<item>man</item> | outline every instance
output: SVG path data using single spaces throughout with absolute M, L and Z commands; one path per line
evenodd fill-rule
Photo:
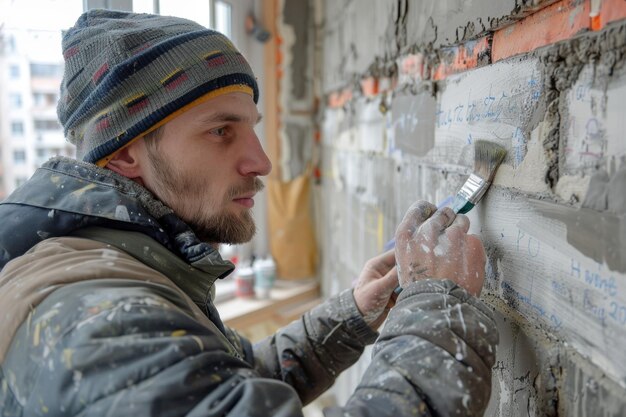
M 0 414 L 37 416 L 100 415 L 207 416 L 301 416 L 303 407 L 331 386 L 338 374 L 356 361 L 366 345 L 375 342 L 372 361 L 357 390 L 346 405 L 325 411 L 328 416 L 481 415 L 488 401 L 497 334 L 488 310 L 476 297 L 483 283 L 485 256 L 481 241 L 468 234 L 468 219 L 421 201 L 408 211 L 396 234 L 398 249 L 368 261 L 355 288 L 330 299 L 295 322 L 254 346 L 224 325 L 212 301 L 213 281 L 230 273 L 233 265 L 222 260 L 214 246 L 219 242 L 237 243 L 249 240 L 255 232 L 250 210 L 262 186 L 258 177 L 269 174 L 271 166 L 253 130 L 259 120 L 257 84 L 248 64 L 226 37 L 184 19 L 107 11 L 89 11 L 64 35 L 63 48 L 66 65 L 57 112 L 69 140 L 77 146 L 78 160 L 55 157 L 0 205 L 0 306 Z M 404 289 L 395 301 L 393 294 L 398 282 Z M 375 330 L 387 319 L 380 336 Z

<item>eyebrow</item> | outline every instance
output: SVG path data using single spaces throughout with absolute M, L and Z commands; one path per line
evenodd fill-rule
M 250 120 L 246 117 L 244 117 L 239 114 L 233 113 L 222 112 L 220 113 L 216 113 L 206 118 L 201 119 L 201 123 L 206 124 L 216 123 L 223 122 L 246 122 Z M 262 119 L 262 115 L 260 113 L 257 118 L 252 124 L 259 124 Z

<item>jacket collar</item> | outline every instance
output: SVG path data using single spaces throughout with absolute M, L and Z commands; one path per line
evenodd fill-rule
M 207 270 L 221 278 L 229 274 L 234 268 L 233 264 L 222 259 L 218 251 L 205 242 L 201 242 L 188 225 L 175 215 L 171 208 L 166 206 L 141 185 L 110 170 L 91 164 L 63 157 L 56 157 L 47 162 L 35 172 L 32 178 L 10 195 L 0 206 L 5 211 L 19 211 L 19 207 L 28 206 L 32 209 L 27 218 L 0 229 L 0 233 L 6 237 L 4 259 L 19 256 L 44 238 L 68 235 L 79 229 L 92 226 L 135 231 L 148 235 L 174 253 L 186 263 L 200 270 Z M 11 235 L 19 230 L 20 238 L 28 231 L 24 244 L 14 251 L 6 241 Z M 36 224 L 36 230 L 28 230 L 34 228 L 28 224 Z

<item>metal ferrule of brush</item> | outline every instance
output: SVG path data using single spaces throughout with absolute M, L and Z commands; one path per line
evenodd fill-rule
M 486 181 L 482 178 L 474 174 L 471 174 L 462 187 L 458 193 L 460 195 L 464 197 L 468 201 L 473 204 L 477 204 L 480 199 L 484 195 L 490 184 L 490 182 Z

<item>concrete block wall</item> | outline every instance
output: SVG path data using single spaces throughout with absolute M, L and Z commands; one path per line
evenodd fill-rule
M 366 260 L 382 251 L 406 209 L 418 198 L 438 203 L 455 194 L 473 168 L 473 142 L 481 138 L 502 144 L 509 152 L 486 198 L 469 214 L 473 232 L 481 235 L 488 252 L 487 279 L 482 297 L 493 309 L 502 332 L 488 416 L 626 416 L 626 4 L 623 0 L 499 1 L 332 0 L 313 3 L 322 17 L 317 27 L 322 82 L 319 91 L 325 100 L 319 114 L 321 180 L 317 192 L 323 288 L 328 295 L 350 286 Z M 339 402 L 345 401 L 369 360 L 365 357 L 357 367 L 341 377 L 333 390 Z

